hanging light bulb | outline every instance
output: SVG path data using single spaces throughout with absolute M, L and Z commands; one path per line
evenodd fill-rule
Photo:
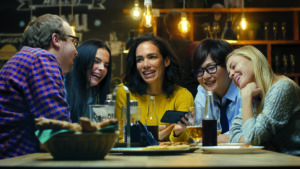
M 247 24 L 246 19 L 244 12 L 244 0 L 242 0 L 242 12 L 241 23 L 240 23 L 242 30 L 245 30 L 247 28 Z
M 139 1 L 137 0 L 135 0 L 134 5 L 134 6 L 131 10 L 131 15 L 134 20 L 139 20 L 141 17 L 141 8 L 139 6 Z
M 185 33 L 189 32 L 190 28 L 190 24 L 188 20 L 187 19 L 186 13 L 184 12 L 183 12 L 181 17 L 181 21 L 179 22 L 178 27 L 180 31 L 180 32 Z
M 243 13 L 241 18 L 241 22 L 240 25 L 241 23 L 241 27 L 244 31 L 247 27 L 247 23 L 244 13 Z
M 76 37 L 75 24 L 73 10 L 73 1 L 75 0 L 72 0 L 72 9 L 71 7 L 72 11 L 72 19 L 70 27 L 71 27 L 72 31 Z
M 70 29 L 71 27 L 73 34 L 74 32 L 74 36 L 76 36 L 75 25 L 75 23 L 73 19 L 71 26 L 70 24 Z
M 178 25 L 179 31 L 183 33 L 185 33 L 189 32 L 190 28 L 190 24 L 188 20 L 187 19 L 186 13 L 184 12 L 185 8 L 185 0 L 183 2 L 183 11 L 181 15 L 181 20 Z
M 152 6 L 152 0 L 144 0 L 144 13 L 142 21 L 142 25 L 147 28 L 148 28 L 152 27 L 153 23 L 153 19 Z

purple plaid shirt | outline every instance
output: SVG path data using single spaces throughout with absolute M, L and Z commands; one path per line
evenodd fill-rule
M 19 52 L 8 61 L 0 71 L 0 159 L 13 157 L 36 152 L 39 146 L 39 143 L 35 135 L 35 125 L 34 118 L 43 117 L 61 120 L 70 121 L 70 117 L 69 106 L 66 100 L 62 69 L 61 69 L 57 59 L 54 55 L 45 50 L 37 48 L 23 47 L 20 52 Z

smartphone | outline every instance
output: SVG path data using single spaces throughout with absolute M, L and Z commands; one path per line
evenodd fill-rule
M 185 116 L 185 114 L 188 114 L 188 112 L 180 111 L 171 110 L 167 110 L 163 116 L 160 121 L 166 123 L 178 123 L 176 122 L 181 121 L 181 123 L 186 124 L 180 119 L 183 117 L 185 117 L 186 119 L 187 121 L 188 119 Z

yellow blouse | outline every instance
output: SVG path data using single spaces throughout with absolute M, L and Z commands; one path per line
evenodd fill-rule
M 157 116 L 159 121 L 159 125 L 164 125 L 168 126 L 171 124 L 167 123 L 161 123 L 160 120 L 164 114 L 167 110 L 185 111 L 189 111 L 188 110 L 189 107 L 193 106 L 193 97 L 191 93 L 185 88 L 175 85 L 175 90 L 173 94 L 169 98 L 164 94 L 162 94 L 155 96 L 155 103 Z M 148 109 L 148 105 L 149 95 L 144 95 L 134 94 L 130 92 L 130 100 L 137 100 L 139 105 L 138 105 L 141 111 L 140 120 L 144 125 L 145 123 L 146 116 Z M 125 85 L 121 84 L 118 87 L 116 95 L 116 118 L 121 121 L 121 113 L 122 105 L 126 106 L 126 93 L 123 87 Z M 171 142 L 184 141 L 188 141 L 189 138 L 185 130 L 180 136 L 176 137 L 172 134 L 175 133 L 172 131 L 169 138 Z M 120 135 L 122 134 L 120 131 Z M 122 136 L 119 137 L 122 138 Z

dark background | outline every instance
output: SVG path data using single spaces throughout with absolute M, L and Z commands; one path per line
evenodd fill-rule
M 107 42 L 112 51 L 112 62 L 113 60 L 112 70 L 111 91 L 115 86 L 121 82 L 121 75 L 124 69 L 124 61 L 126 56 L 123 52 L 123 45 L 128 37 L 130 29 L 138 30 L 139 26 L 139 22 L 132 19 L 129 14 L 124 14 L 123 10 L 132 8 L 134 4 L 134 0 L 95 0 L 92 6 L 97 8 L 99 3 L 103 5 L 106 9 L 90 9 L 82 4 L 85 3 L 91 4 L 93 0 L 81 0 L 80 5 L 74 5 L 73 10 L 73 14 L 81 16 L 86 13 L 88 20 L 87 26 L 88 30 L 76 30 L 82 41 L 92 38 L 97 38 Z M 61 0 L 62 5 L 59 9 L 59 0 L 32 0 L 32 4 L 54 3 L 54 5 L 40 7 L 33 10 L 29 9 L 30 0 L 0 0 L 0 19 L 1 23 L 0 30 L 0 69 L 14 53 L 21 48 L 21 40 L 22 34 L 26 26 L 29 22 L 32 16 L 39 16 L 48 13 L 59 15 L 60 11 L 62 16 L 69 17 L 72 13 L 71 0 Z M 252 13 L 246 14 L 247 21 L 254 21 L 260 23 L 260 28 L 258 31 L 257 40 L 262 40 L 264 36 L 263 26 L 265 22 L 271 23 L 276 22 L 280 23 L 287 22 L 287 40 L 293 40 L 293 27 L 292 12 L 286 12 L 274 13 L 268 12 L 266 13 Z M 300 7 L 300 0 L 245 0 L 244 8 L 261 7 Z M 199 41 L 205 38 L 203 27 L 205 22 L 212 24 L 214 20 L 213 14 L 194 13 L 194 41 Z M 211 8 L 214 3 L 222 3 L 226 8 L 227 0 L 185 0 L 185 8 Z M 183 9 L 183 0 L 152 0 L 153 8 L 176 8 Z M 300 55 L 298 51 L 298 45 L 283 47 L 281 45 L 272 49 L 273 55 L 281 55 L 285 53 L 292 53 L 296 56 Z M 163 22 L 164 13 L 161 13 L 157 20 L 157 36 L 164 38 L 168 38 Z M 11 44 L 17 48 L 12 52 L 4 52 L 2 47 L 7 44 Z M 225 26 L 228 15 L 223 13 L 220 20 L 221 32 Z M 266 45 L 257 45 L 258 48 L 266 55 Z M 116 36 L 116 42 L 110 41 L 110 35 L 114 32 Z M 28 10 L 17 10 L 21 3 L 19 2 L 24 2 L 23 8 Z M 139 0 L 139 6 L 143 9 L 144 0 Z M 232 0 L 233 4 L 238 0 Z M 95 24 L 96 22 L 101 23 L 100 25 Z M 295 71 L 299 72 L 300 67 Z M 296 60 L 296 64 L 300 62 Z M 67 1 L 69 4 L 65 5 Z M 79 1 L 75 0 L 75 3 Z M 238 15 L 236 18 L 240 18 Z
M 82 33 L 82 40 L 93 38 L 98 38 L 107 41 L 111 32 L 116 32 L 118 40 L 125 41 L 128 37 L 128 33 L 131 28 L 138 29 L 138 22 L 131 19 L 130 15 L 122 13 L 124 9 L 129 9 L 133 7 L 134 0 L 105 0 L 103 3 L 106 9 L 102 10 L 90 10 L 83 6 L 74 6 L 74 15 L 86 13 L 88 16 L 88 31 L 80 32 L 78 33 Z M 17 9 L 20 4 L 19 0 L 0 0 L 0 21 L 1 19 L 0 33 L 22 33 L 30 19 L 31 14 L 30 10 L 24 11 L 18 11 Z M 292 0 L 245 0 L 245 7 L 300 7 L 300 1 Z M 224 4 L 224 0 L 186 0 L 185 2 L 186 8 L 210 8 L 213 4 L 218 2 Z M 153 4 L 153 8 L 183 8 L 183 0 L 152 0 Z M 59 6 L 55 7 L 37 8 L 31 12 L 33 16 L 38 16 L 46 13 L 59 14 Z M 71 6 L 67 7 L 61 7 L 61 15 L 71 15 Z M 95 26 L 94 24 L 95 20 L 101 20 L 101 26 Z M 159 29 L 161 37 L 166 35 L 163 29 Z M 33 3 L 41 3 L 45 0 L 33 0 Z M 141 9 L 143 7 L 143 0 L 139 0 Z M 104 0 L 95 0 L 95 4 L 102 2 Z M 92 2 L 92 0 L 83 0 L 80 2 Z M 163 14 L 157 19 L 162 21 Z M 22 21 L 25 25 L 19 26 Z M 201 24 L 201 16 L 199 22 L 198 24 Z M 29 1 L 23 0 L 29 4 Z M 157 22 L 161 25 L 161 21 Z M 63 3 L 66 0 L 62 0 Z

